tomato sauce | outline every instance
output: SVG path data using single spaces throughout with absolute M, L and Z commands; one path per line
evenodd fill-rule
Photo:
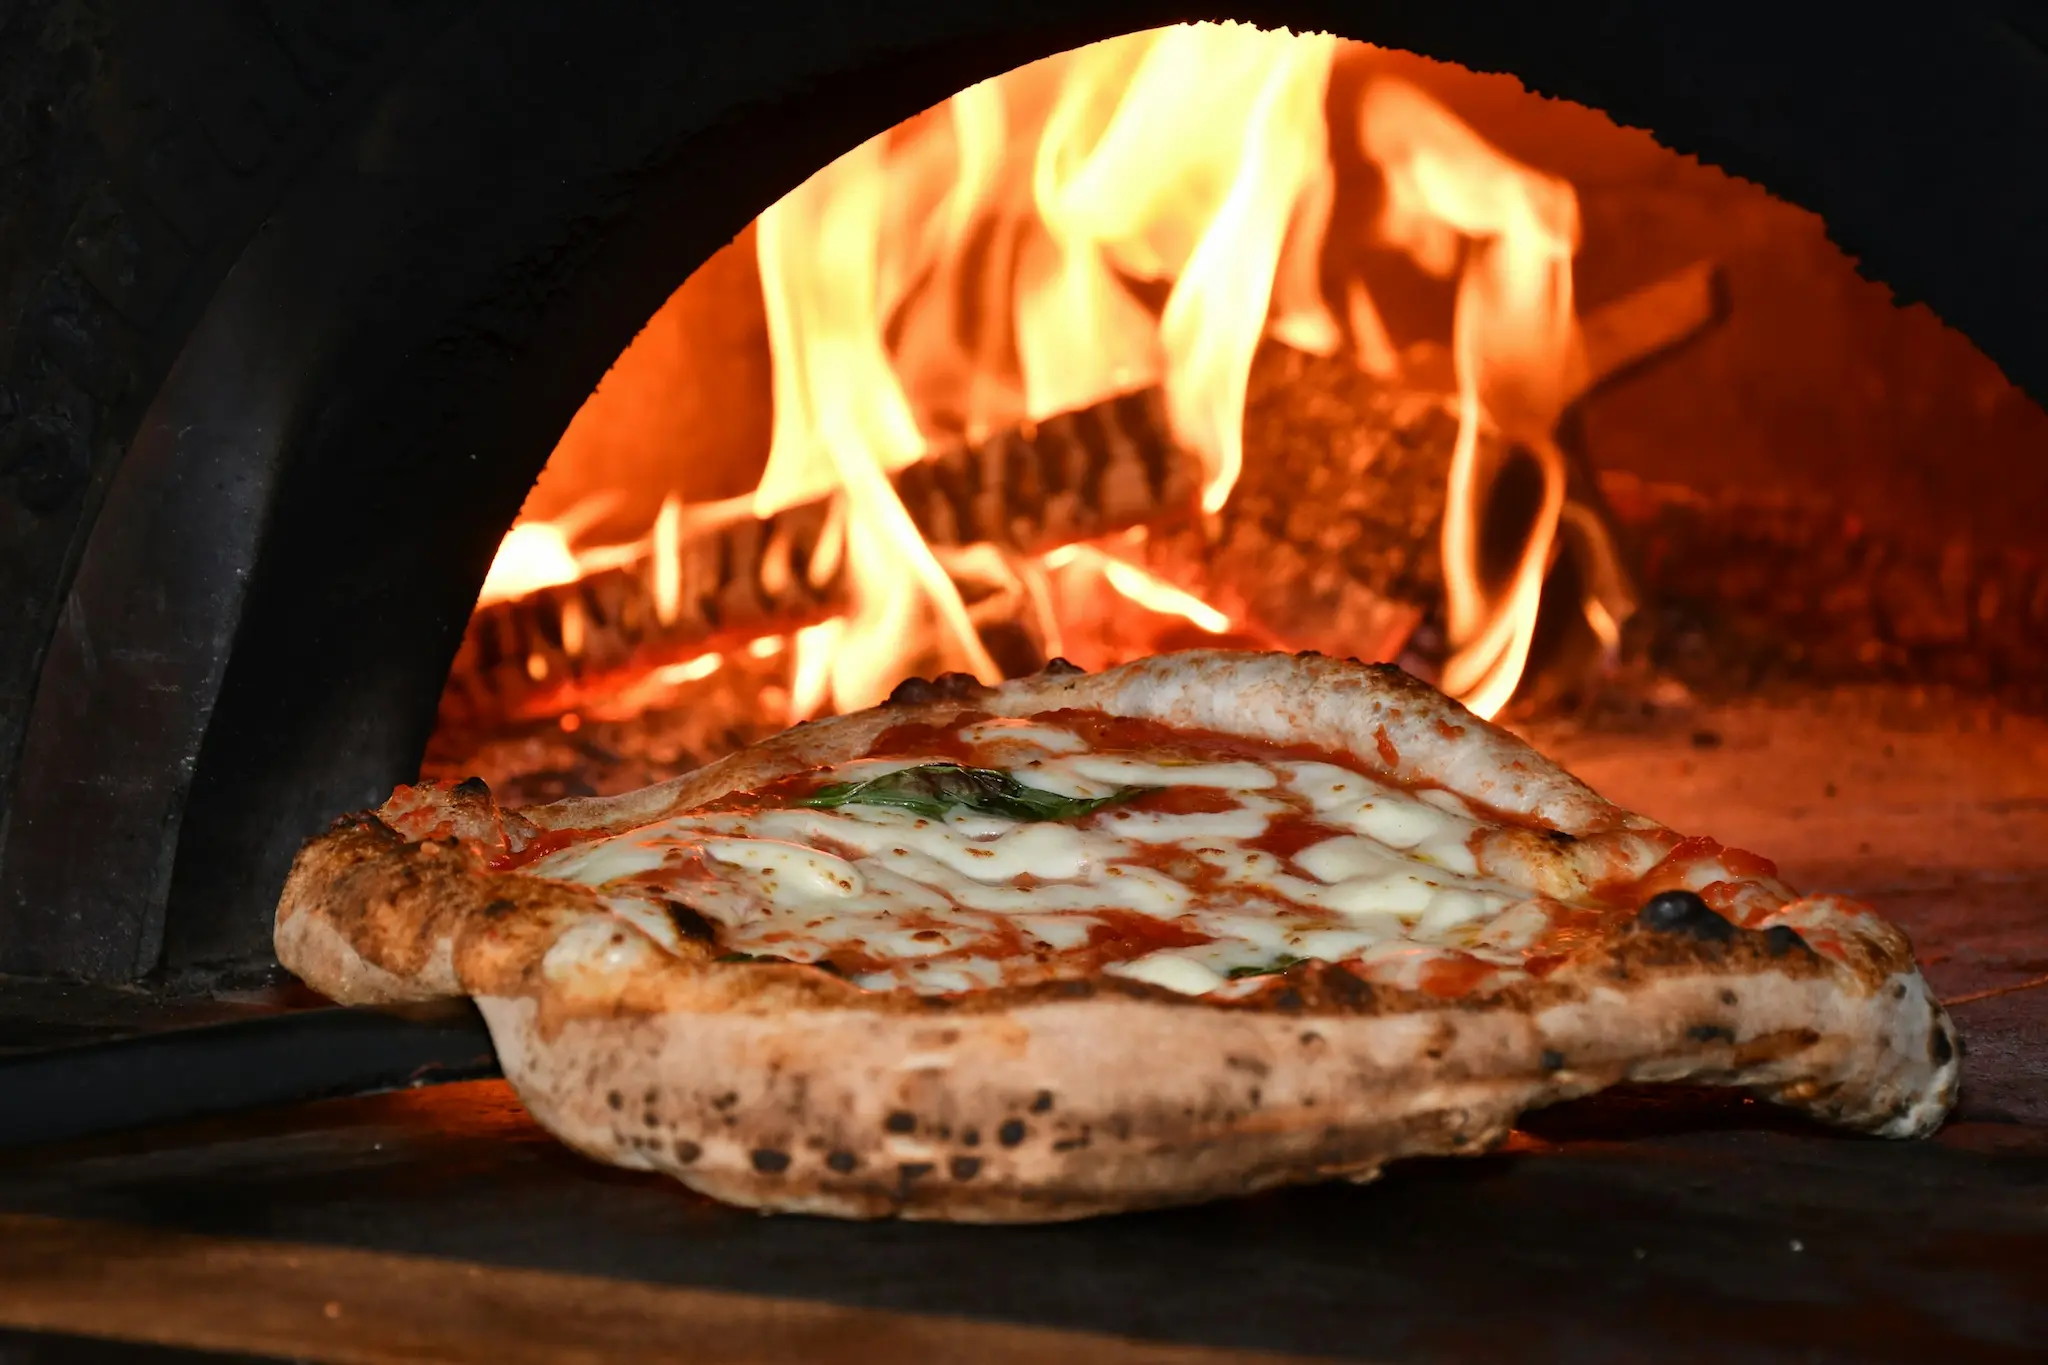
M 1223 789 L 1194 786 L 1177 786 L 1154 790 L 1123 804 L 1127 808 L 1162 814 L 1182 815 L 1223 813 L 1237 809 L 1239 803 L 1233 794 Z
M 1104 909 L 1090 912 L 1100 923 L 1091 927 L 1088 947 L 1098 953 L 1103 961 L 1129 960 L 1163 949 L 1195 946 L 1213 941 L 1209 936 L 1170 921 L 1161 920 L 1138 912 L 1119 909 Z
M 1170 726 L 1153 720 L 1115 716 L 1092 710 L 1065 709 L 1037 713 L 1028 718 L 1034 723 L 1065 729 L 1081 737 L 1097 752 L 1143 752 L 1202 762 L 1242 759 L 1261 762 L 1284 761 L 1314 761 L 1355 769 L 1358 763 L 1356 757 L 1310 744 L 1277 743 L 1199 728 Z
M 1465 954 L 1431 961 L 1422 968 L 1418 983 L 1421 991 L 1443 998 L 1459 998 L 1470 994 L 1496 977 L 1500 969 L 1495 965 Z
M 583 843 L 594 842 L 611 836 L 607 831 L 589 829 L 570 828 L 543 831 L 540 835 L 518 852 L 506 852 L 487 859 L 487 865 L 494 870 L 503 871 L 512 870 L 529 865 L 549 855 Z
M 1292 860 L 1301 850 L 1349 832 L 1302 812 L 1288 811 L 1271 817 L 1264 833 L 1248 841 L 1249 846 L 1286 860 Z
M 949 761 L 968 766 L 983 766 L 977 762 L 977 746 L 962 738 L 960 731 L 993 718 L 986 712 L 961 712 L 943 725 L 920 722 L 904 723 L 883 731 L 869 748 L 867 756 L 876 758 L 909 756 L 928 757 L 935 761 Z

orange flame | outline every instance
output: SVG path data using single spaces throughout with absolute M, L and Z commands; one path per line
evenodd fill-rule
M 1380 232 L 1425 268 L 1448 276 L 1463 255 L 1454 319 L 1453 352 L 1457 378 L 1459 430 L 1451 464 L 1442 534 L 1448 623 L 1453 651 L 1445 666 L 1442 683 L 1476 712 L 1490 718 L 1509 700 L 1523 672 L 1564 500 L 1564 463 L 1550 436 L 1559 412 L 1585 368 L 1574 314 L 1571 264 L 1580 232 L 1576 197 L 1569 184 L 1512 162 L 1420 90 L 1390 78 L 1370 86 L 1360 113 L 1361 144 L 1386 175 L 1387 197 Z M 1481 428 L 1490 425 L 1534 454 L 1544 477 L 1540 508 L 1507 584 L 1491 591 L 1481 578 L 1478 517 L 1493 470 L 1481 458 Z
M 1337 39 L 1200 23 L 1129 35 L 1051 58 L 981 84 L 839 157 L 760 216 L 755 246 L 773 368 L 774 429 L 765 471 L 751 496 L 700 505 L 669 494 L 645 536 L 631 544 L 581 547 L 572 517 L 514 526 L 479 599 L 499 602 L 620 564 L 644 573 L 656 619 L 673 623 L 682 600 L 682 544 L 700 528 L 829 498 L 829 529 L 808 560 L 815 583 L 845 569 L 851 609 L 787 637 L 790 719 L 872 704 L 905 672 L 959 668 L 993 682 L 1000 673 L 978 628 L 997 618 L 1028 622 L 1046 653 L 1093 654 L 1073 605 L 1090 592 L 1216 633 L 1264 634 L 1139 564 L 1122 548 L 1071 545 L 1033 559 L 988 545 L 933 551 L 889 480 L 941 439 L 973 438 L 1158 384 L 1174 439 L 1202 462 L 1201 509 L 1214 514 L 1228 503 L 1244 464 L 1243 419 L 1252 358 L 1264 337 L 1327 356 L 1348 337 L 1361 368 L 1395 383 L 1401 358 L 1363 279 L 1343 280 L 1341 327 L 1323 290 L 1322 264 L 1337 192 L 1327 102 Z M 1506 704 L 1523 670 L 1564 503 L 1564 469 L 1551 429 L 1583 370 L 1570 275 L 1580 224 L 1571 186 L 1508 159 L 1418 88 L 1383 75 L 1368 81 L 1354 124 L 1361 151 L 1385 173 L 1385 208 L 1372 229 L 1427 271 L 1458 280 L 1451 334 L 1459 425 L 1441 534 L 1451 646 L 1443 684 L 1484 716 Z M 1513 572 L 1496 584 L 1481 574 L 1479 519 L 1502 449 L 1526 450 L 1543 470 L 1541 509 Z M 671 682 L 717 666 L 708 654 L 665 669 Z M 1588 603 L 1605 640 L 1616 624 L 1600 602 Z M 763 573 L 793 573 L 786 545 Z

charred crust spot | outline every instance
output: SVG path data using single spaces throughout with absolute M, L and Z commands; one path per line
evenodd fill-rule
M 1575 844 L 1579 841 L 1578 837 L 1566 831 L 1553 829 L 1546 831 L 1546 836 L 1549 841 L 1559 846 L 1570 846 Z
M 731 1109 L 738 1102 L 738 1094 L 733 1091 L 727 1091 L 714 1098 L 711 1102 L 715 1110 L 724 1111 Z
M 1565 1067 L 1565 1058 L 1561 1051 L 1554 1049 L 1545 1049 L 1540 1056 L 1540 1066 L 1544 1072 L 1557 1072 Z
M 682 938 L 710 944 L 715 941 L 716 935 L 713 925 L 692 907 L 678 900 L 668 899 L 662 902 L 670 921 Z
M 1031 1113 L 1045 1113 L 1052 1109 L 1054 1102 L 1054 1096 L 1050 1090 L 1041 1089 L 1035 1095 L 1029 1107 Z
M 702 1150 L 698 1143 L 685 1139 L 678 1139 L 674 1142 L 672 1150 L 675 1158 L 680 1164 L 692 1164 L 700 1158 Z
M 1254 1076 L 1262 1077 L 1269 1073 L 1270 1068 L 1262 1060 L 1237 1054 L 1231 1054 L 1224 1057 L 1226 1068 L 1242 1071 Z
M 1314 1030 L 1305 1030 L 1299 1036 L 1299 1043 L 1304 1046 L 1313 1046 L 1323 1041 L 1322 1035 Z
M 1445 1049 L 1441 1046 L 1432 1046 L 1426 1049 L 1425 1054 L 1426 1058 L 1433 1061 L 1439 1060 L 1443 1057 Z
M 936 1169 L 933 1162 L 905 1162 L 898 1166 L 899 1184 L 905 1187 L 931 1174 Z
M 915 677 L 903 679 L 889 695 L 885 704 L 906 705 L 918 705 L 947 700 L 964 700 L 986 690 L 974 675 L 958 672 L 948 672 L 930 680 Z
M 492 792 L 485 780 L 479 776 L 472 775 L 457 783 L 451 790 L 451 795 L 489 800 Z
M 844 1150 L 834 1150 L 826 1156 L 825 1163 L 831 1171 L 843 1175 L 852 1173 L 860 1163 L 854 1153 Z
M 373 811 L 355 811 L 346 813 L 335 818 L 328 827 L 330 832 L 339 832 L 353 829 L 380 830 L 397 839 L 395 831 L 391 831 Z
M 623 1093 L 617 1090 L 612 1090 L 606 1094 L 606 1104 L 614 1111 L 619 1111 L 623 1109 L 625 1101 Z
M 1305 1007 L 1304 998 L 1299 990 L 1291 985 L 1273 995 L 1271 1003 L 1276 1010 L 1290 1013 L 1299 1011 Z
M 938 699 L 938 692 L 932 681 L 919 677 L 908 677 L 898 683 L 885 700 L 886 705 L 916 705 L 929 703 Z
M 656 1111 L 648 1108 L 643 1115 L 643 1125 L 649 1128 L 659 1127 L 659 1117 Z
M 1719 999 L 1724 1006 L 1735 1006 L 1738 1002 L 1738 994 L 1732 989 L 1724 988 L 1719 991 Z
M 915 1131 L 917 1124 L 916 1115 L 904 1109 L 890 1112 L 885 1118 L 884 1125 L 886 1131 L 899 1134 L 907 1134 Z
M 1895 1000 L 1903 1000 L 1907 993 L 1907 988 L 1904 982 L 1898 982 L 1893 985 L 1891 992 L 1892 996 Z
M 1798 932 L 1787 925 L 1777 925 L 1763 931 L 1763 945 L 1770 958 L 1781 958 L 1794 951 L 1800 951 L 1812 956 L 1812 949 Z
M 1041 675 L 1058 676 L 1071 676 L 1085 674 L 1086 670 L 1062 657 L 1057 656 L 1047 661 L 1040 671 Z
M 980 1171 L 982 1163 L 980 1158 L 969 1156 L 955 1156 L 949 1163 L 950 1175 L 957 1181 L 965 1181 L 973 1179 Z
M 1929 1044 L 1930 1058 L 1937 1067 L 1945 1067 L 1954 1059 L 1956 1051 L 1955 1041 L 1947 1027 L 1943 1026 L 1933 1030 L 1930 1036 Z
M 1703 1024 L 1694 1026 L 1688 1030 L 1688 1038 L 1698 1043 L 1734 1043 L 1735 1035 L 1731 1029 L 1721 1025 Z
M 1003 1122 L 997 1130 L 997 1141 L 1005 1147 L 1016 1147 L 1023 1142 L 1027 1134 L 1027 1127 L 1021 1120 L 1013 1118 Z
M 516 910 L 516 903 L 511 899 L 501 897 L 491 899 L 484 905 L 482 913 L 489 918 L 501 917 Z
M 779 1175 L 786 1171 L 792 1162 L 788 1152 L 771 1148 L 756 1148 L 750 1154 L 750 1161 L 756 1171 L 769 1175 Z
M 968 1127 L 961 1134 L 962 1145 L 969 1147 L 978 1146 L 981 1140 L 978 1128 Z
M 1710 907 L 1697 893 L 1686 890 L 1670 890 L 1654 896 L 1643 905 L 1637 916 L 1637 924 L 1652 931 L 1686 935 L 1703 942 L 1727 943 L 1735 937 L 1737 927 Z
M 1069 1137 L 1057 1140 L 1051 1145 L 1054 1152 L 1064 1152 L 1089 1146 L 1091 1138 L 1089 1129 L 1084 1128 L 1078 1133 Z M 1236 1117 L 1234 1113 L 1228 1116 L 1233 1119 Z

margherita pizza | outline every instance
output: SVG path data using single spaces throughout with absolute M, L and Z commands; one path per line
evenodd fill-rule
M 1525 1109 L 1632 1080 L 1728 1084 L 1848 1127 L 1899 1138 L 1932 1132 L 1954 1102 L 1960 1064 L 1953 1030 L 1896 929 L 1848 899 L 1794 894 L 1765 859 L 1677 833 L 1610 804 L 1527 746 L 1395 669 L 1323 658 L 1208 652 L 1162 656 L 1092 675 L 1061 667 L 992 689 L 958 678 L 908 684 L 874 710 L 804 725 L 677 780 L 623 796 L 501 811 L 481 781 L 405 789 L 306 845 L 277 915 L 280 959 L 318 990 L 349 1004 L 474 995 L 508 1076 L 538 1120 L 577 1149 L 622 1166 L 665 1171 L 717 1198 L 765 1209 L 990 1221 L 1052 1219 L 1223 1195 L 1328 1176 L 1368 1177 L 1392 1157 L 1486 1150 Z

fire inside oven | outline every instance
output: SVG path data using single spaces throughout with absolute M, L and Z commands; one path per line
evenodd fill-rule
M 1687 490 L 1603 467 L 1579 405 L 1723 321 L 1715 260 L 1700 257 L 1608 279 L 1594 307 L 1579 297 L 1587 228 L 1573 180 L 1502 149 L 1518 127 L 1566 118 L 1582 149 L 1678 160 L 1587 111 L 1536 99 L 1507 83 L 1351 42 L 1230 25 L 1185 25 L 1101 42 L 987 80 L 850 151 L 786 195 L 675 292 L 607 375 L 567 430 L 492 565 L 447 683 L 426 775 L 481 775 L 513 803 L 618 791 L 669 777 L 806 718 L 873 705 L 903 677 L 959 670 L 993 683 L 1063 657 L 1088 669 L 1188 645 L 1276 648 L 1399 662 L 1487 716 L 1631 691 L 1646 706 L 1680 687 L 1668 666 L 1703 626 L 1648 599 L 1687 580 L 1699 557 L 1767 563 L 1781 551 L 1748 506 L 1734 542 Z M 1925 629 L 1878 604 L 1882 626 L 1844 626 L 1820 583 L 1789 614 L 1764 591 L 1747 604 L 1787 637 L 1769 648 L 1841 655 L 1849 667 L 1908 664 L 1927 645 L 1958 669 L 2004 666 L 1975 596 L 1950 609 L 1938 581 Z M 1492 103 L 1491 137 L 1453 109 Z

